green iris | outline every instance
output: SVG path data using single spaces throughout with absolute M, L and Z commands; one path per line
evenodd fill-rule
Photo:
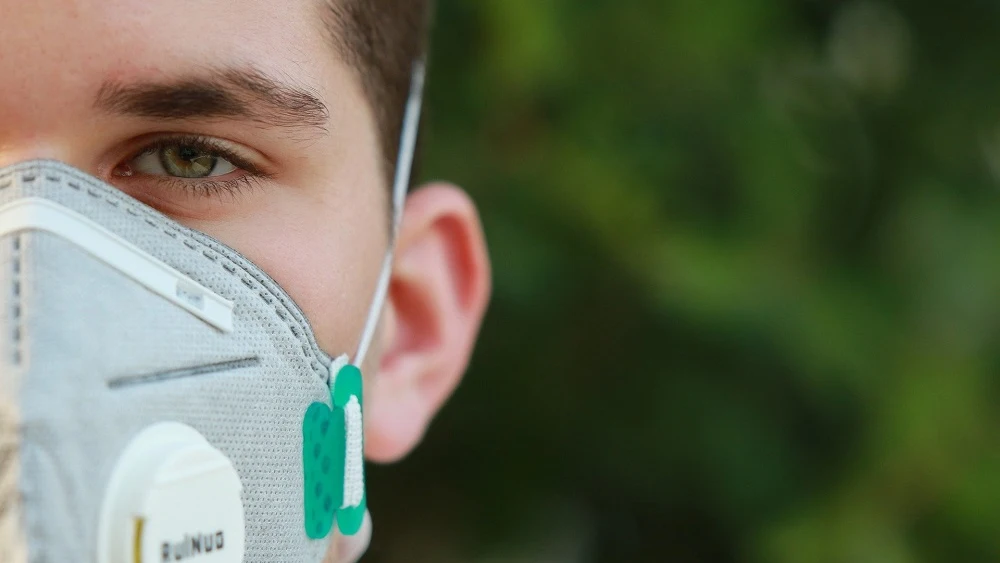
M 210 176 L 217 166 L 219 158 L 209 153 L 194 147 L 179 145 L 164 147 L 159 154 L 159 160 L 165 171 L 172 176 L 184 178 L 204 178 Z

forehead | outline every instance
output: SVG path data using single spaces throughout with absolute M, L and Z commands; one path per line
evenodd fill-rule
M 44 75 L 48 87 L 84 88 L 95 79 L 156 78 L 178 72 L 188 72 L 199 67 L 251 65 L 263 71 L 319 88 L 318 74 L 325 63 L 333 63 L 336 55 L 322 23 L 319 0 L 172 0 L 168 2 L 140 0 L 0 0 L 0 73 L 8 84 L 38 83 L 31 79 Z

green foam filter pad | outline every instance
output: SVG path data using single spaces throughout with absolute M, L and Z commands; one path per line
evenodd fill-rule
M 324 403 L 314 403 L 307 409 L 303 425 L 303 439 L 305 526 L 308 537 L 312 539 L 323 539 L 329 534 L 335 521 L 342 535 L 353 535 L 361 528 L 367 507 L 363 470 L 363 432 L 361 410 L 363 404 L 362 375 L 357 366 L 345 365 L 337 374 L 331 387 L 331 407 Z

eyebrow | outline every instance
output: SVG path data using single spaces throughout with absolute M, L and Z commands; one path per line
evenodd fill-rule
M 314 129 L 318 133 L 325 133 L 329 115 L 329 109 L 315 94 L 304 88 L 282 83 L 253 68 L 216 69 L 203 74 L 174 78 L 166 81 L 125 83 L 117 81 L 105 81 L 96 95 L 95 107 L 111 113 L 147 118 L 182 120 L 202 118 L 229 118 L 250 120 L 265 126 L 294 129 Z

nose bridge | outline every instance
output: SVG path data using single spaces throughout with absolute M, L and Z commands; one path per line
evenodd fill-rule
M 75 80 L 64 77 L 57 80 L 42 72 L 27 75 L 15 80 L 4 76 L 3 57 L 0 53 L 0 168 L 33 160 L 57 160 L 93 175 L 108 148 L 108 142 L 113 140 L 114 124 L 96 112 L 92 102 L 96 79 L 86 77 Z
M 9 68 L 8 62 L 11 58 L 0 55 L 0 167 L 23 161 L 35 159 L 54 159 L 61 160 L 69 155 L 72 142 L 71 134 L 74 127 L 71 114 L 81 115 L 73 106 L 75 97 L 79 97 L 72 89 L 45 70 L 45 63 L 33 71 Z M 4 49 L 16 49 L 17 45 L 10 46 L 5 44 Z
M 61 161 L 81 169 L 88 169 L 94 161 L 93 153 L 98 147 L 95 137 L 95 129 L 86 110 L 77 107 L 80 103 L 63 94 L 30 96 L 31 88 L 11 91 L 5 89 L 6 84 L 0 79 L 0 168 L 21 162 L 40 159 Z
M 40 68 L 33 72 L 9 73 L 2 53 L 0 53 L 0 167 L 37 159 L 57 160 L 88 171 L 95 161 L 95 151 L 100 148 L 101 127 L 95 127 L 95 116 L 90 99 L 94 86 L 90 78 L 78 76 L 78 72 L 67 72 L 60 76 L 55 69 Z M 7 49 L 5 36 L 0 50 Z
M 44 129 L 40 126 L 33 130 L 29 127 L 5 129 L 2 119 L 0 119 L 0 168 L 33 160 L 56 160 L 83 170 L 92 171 L 94 158 L 87 154 L 90 142 L 81 135 L 77 135 L 70 129 Z

